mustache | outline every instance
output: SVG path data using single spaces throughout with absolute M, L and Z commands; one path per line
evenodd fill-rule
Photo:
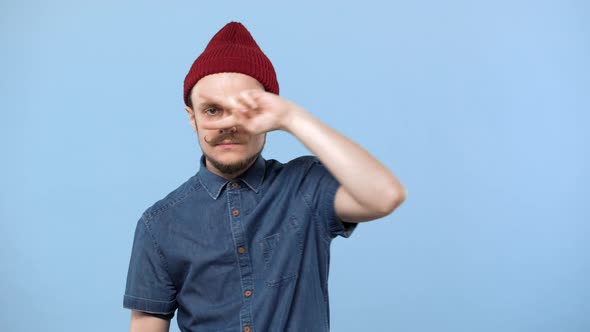
M 218 135 L 211 138 L 208 138 L 207 134 L 204 138 L 204 139 L 208 144 L 213 145 L 217 145 L 221 143 L 223 141 L 229 138 L 232 143 L 243 144 L 248 143 L 244 139 L 235 136 L 235 130 L 224 130 L 224 132 Z

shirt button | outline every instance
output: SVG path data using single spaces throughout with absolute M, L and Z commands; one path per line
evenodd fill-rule
M 245 290 L 245 295 L 246 297 L 250 297 L 252 294 L 253 293 L 249 290 L 247 290 L 246 292 Z
M 233 216 L 238 216 L 239 214 L 239 210 L 235 209 L 237 210 L 233 210 L 232 212 Z
M 245 332 L 250 332 L 251 330 L 251 328 L 249 326 L 245 326 L 243 330 Z
M 238 250 L 240 254 L 243 254 L 245 252 L 245 248 L 243 247 L 239 247 Z
M 236 182 L 234 182 L 231 184 L 232 188 L 238 188 L 239 186 L 240 185 Z

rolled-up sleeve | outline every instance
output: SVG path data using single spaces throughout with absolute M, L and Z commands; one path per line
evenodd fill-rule
M 132 309 L 148 313 L 164 315 L 167 318 L 172 318 L 177 307 L 176 294 L 176 290 L 168 272 L 167 264 L 157 242 L 150 232 L 148 225 L 143 217 L 137 222 L 135 231 L 127 278 L 123 304 L 125 308 Z
M 301 190 L 305 200 L 316 213 L 324 227 L 327 236 L 332 239 L 339 235 L 347 239 L 357 227 L 357 223 L 350 223 L 342 221 L 336 214 L 335 205 L 335 196 L 340 184 L 337 180 L 319 160 L 316 156 L 312 156 L 307 159 L 310 163 L 306 163 L 306 172 L 302 182 Z

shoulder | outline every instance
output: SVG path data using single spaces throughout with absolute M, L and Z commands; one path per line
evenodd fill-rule
M 194 175 L 175 189 L 173 190 L 164 197 L 154 203 L 143 212 L 142 217 L 146 222 L 150 221 L 156 218 L 161 214 L 177 205 L 195 193 L 203 189 L 201 182 L 198 180 L 197 175 Z
M 319 168 L 313 165 L 320 165 L 321 163 L 317 157 L 312 155 L 306 155 L 297 157 L 287 162 L 283 163 L 272 159 L 267 161 L 267 165 L 266 182 L 268 187 L 279 187 L 282 191 L 286 188 L 294 190 L 300 190 L 302 186 L 306 184 L 306 182 L 313 181 L 314 174 L 318 172 Z
M 305 173 L 315 164 L 320 163 L 319 159 L 315 156 L 311 155 L 304 155 L 306 156 L 301 156 L 294 159 L 286 163 L 284 167 L 290 171 L 297 171 Z
M 273 177 L 278 176 L 282 177 L 287 176 L 290 178 L 294 178 L 297 174 L 304 175 L 309 171 L 314 164 L 319 164 L 321 163 L 317 157 L 312 155 L 305 155 L 293 159 L 285 163 L 272 159 L 266 160 L 267 176 Z

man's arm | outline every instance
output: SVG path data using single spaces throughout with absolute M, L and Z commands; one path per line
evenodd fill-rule
M 132 309 L 131 313 L 130 332 L 169 332 L 170 320 L 162 319 L 146 313 Z
M 391 213 L 402 204 L 406 197 L 406 190 L 394 174 L 364 149 L 335 130 L 327 126 L 302 108 L 293 103 L 289 111 L 289 120 L 285 122 L 285 130 L 292 134 L 314 153 L 341 185 L 336 192 L 335 207 L 337 215 L 343 220 L 349 222 L 359 222 L 371 220 L 383 217 Z
M 388 215 L 406 199 L 406 191 L 395 175 L 360 146 L 321 122 L 297 104 L 272 93 L 259 90 L 245 90 L 236 96 L 226 97 L 206 95 L 200 91 L 199 96 L 205 100 L 214 101 L 228 110 L 231 116 L 218 120 L 204 121 L 203 129 L 219 129 L 240 126 L 250 134 L 255 135 L 274 130 L 283 130 L 292 134 L 314 153 L 341 185 L 336 194 L 335 201 L 336 213 L 343 221 L 358 222 L 372 220 Z

